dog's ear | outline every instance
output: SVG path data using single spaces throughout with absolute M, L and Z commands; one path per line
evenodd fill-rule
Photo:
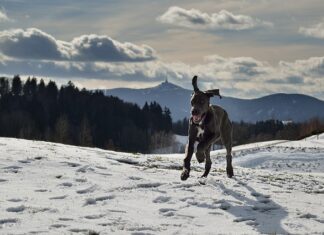
M 194 76 L 192 79 L 192 83 L 194 90 L 194 92 L 198 92 L 199 90 L 198 86 L 197 85 L 197 76 Z
M 221 100 L 222 96 L 220 94 L 219 89 L 211 89 L 213 90 L 208 90 L 204 92 L 208 97 L 219 96 Z

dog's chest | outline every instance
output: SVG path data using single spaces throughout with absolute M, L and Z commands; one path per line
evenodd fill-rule
M 201 141 L 203 138 L 204 133 L 204 129 L 200 126 L 198 126 L 197 129 L 197 136 L 196 137 L 198 141 Z

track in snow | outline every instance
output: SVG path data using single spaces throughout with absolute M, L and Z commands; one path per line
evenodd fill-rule
M 314 140 L 296 143 L 263 143 L 237 147 L 235 151 L 234 164 L 236 176 L 232 179 L 228 179 L 224 170 L 224 155 L 221 150 L 213 152 L 213 168 L 205 186 L 200 185 L 197 180 L 203 170 L 203 165 L 193 161 L 193 170 L 190 178 L 185 183 L 179 180 L 183 155 L 146 155 L 122 153 L 48 143 L 14 139 L 0 138 L 1 161 L 0 166 L 0 233 L 22 234 L 27 233 L 52 233 L 57 234 L 86 233 L 90 231 L 102 234 L 177 234 L 190 234 L 231 233 L 235 234 L 282 233 L 320 233 L 324 231 L 324 175 L 322 170 L 324 160 L 322 139 L 314 145 Z

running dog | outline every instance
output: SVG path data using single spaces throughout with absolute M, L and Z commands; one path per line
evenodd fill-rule
M 226 155 L 227 165 L 226 169 L 227 175 L 230 179 L 234 174 L 232 164 L 232 124 L 228 117 L 227 112 L 222 108 L 216 105 L 210 105 L 210 97 L 217 96 L 221 97 L 218 89 L 204 91 L 200 91 L 197 85 L 197 76 L 194 76 L 192 80 L 194 91 L 191 98 L 191 115 L 189 123 L 189 139 L 186 148 L 182 174 L 181 175 L 181 180 L 187 180 L 190 173 L 190 163 L 194 150 L 194 145 L 196 141 L 198 142 L 196 154 L 197 161 L 201 163 L 205 161 L 205 170 L 201 178 L 207 178 L 212 164 L 210 156 L 211 145 L 221 139 L 223 145 L 225 146 L 227 154 Z

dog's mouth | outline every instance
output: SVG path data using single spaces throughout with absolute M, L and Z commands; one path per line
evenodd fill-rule
M 204 116 L 204 114 L 199 114 L 195 115 L 192 115 L 192 119 L 195 124 L 199 123 L 203 118 Z

